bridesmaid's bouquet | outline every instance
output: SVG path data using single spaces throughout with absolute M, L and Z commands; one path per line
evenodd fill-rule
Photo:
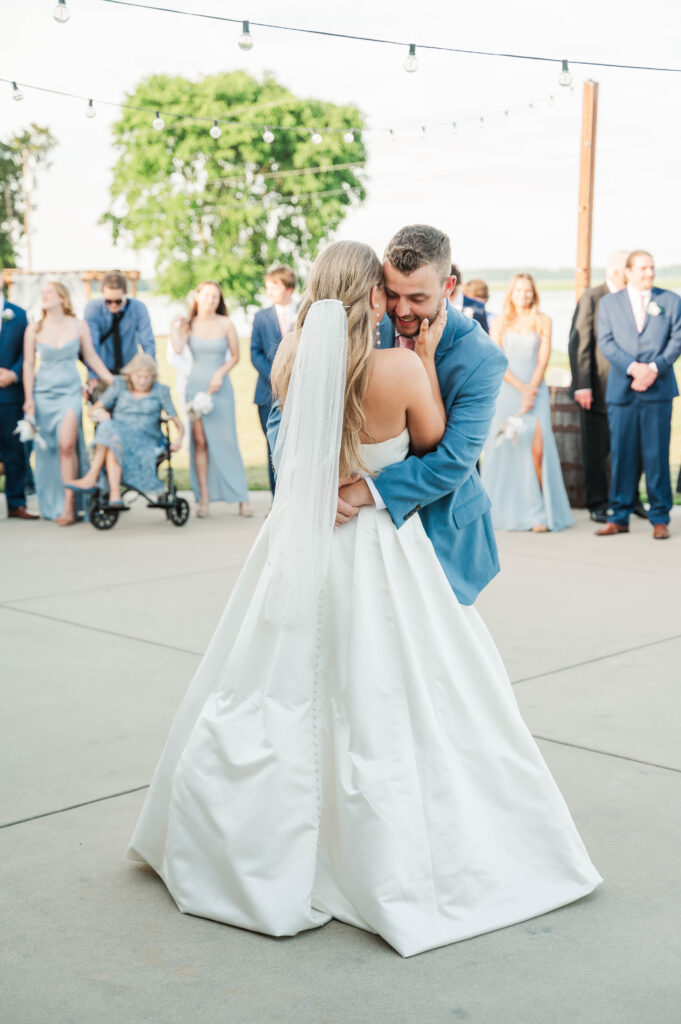
M 196 393 L 187 406 L 187 412 L 192 420 L 200 419 L 204 415 L 208 415 L 213 409 L 213 398 L 205 392 L 201 391 Z
M 41 435 L 40 431 L 35 422 L 34 418 L 26 416 L 26 417 L 18 421 L 15 429 L 13 433 L 18 435 L 19 441 L 24 444 L 28 443 L 32 441 L 42 450 L 47 449 L 47 443 Z
M 507 441 L 515 444 L 519 435 L 526 431 L 527 425 L 522 416 L 509 416 L 501 425 L 496 435 L 495 444 L 498 446 Z

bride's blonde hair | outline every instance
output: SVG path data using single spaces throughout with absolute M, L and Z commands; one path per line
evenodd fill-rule
M 320 255 L 312 266 L 297 318 L 296 329 L 280 344 L 272 369 L 271 380 L 274 396 L 284 405 L 302 328 L 311 305 L 318 300 L 337 299 L 345 306 L 348 319 L 348 353 L 344 411 L 339 470 L 341 479 L 354 470 L 367 470 L 361 455 L 360 436 L 365 426 L 363 405 L 370 373 L 373 348 L 373 322 L 370 298 L 371 289 L 383 282 L 382 266 L 375 252 L 367 244 L 351 241 L 341 241 L 329 245 Z

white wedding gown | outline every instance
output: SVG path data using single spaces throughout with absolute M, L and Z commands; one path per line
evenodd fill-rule
M 131 842 L 129 857 L 147 862 L 161 876 L 181 911 L 272 935 L 291 935 L 336 919 L 379 934 L 404 957 L 522 921 L 583 897 L 602 881 L 589 858 L 564 801 L 522 719 L 500 656 L 476 610 L 458 604 L 417 515 L 396 530 L 387 512 L 365 507 L 352 522 L 334 531 L 331 558 L 315 620 L 298 627 L 276 626 L 264 616 L 271 518 L 264 525 L 174 723 Z M 406 457 L 410 437 L 405 430 L 399 437 L 363 448 L 366 462 L 375 470 Z

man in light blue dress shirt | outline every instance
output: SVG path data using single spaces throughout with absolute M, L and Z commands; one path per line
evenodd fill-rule
M 102 298 L 90 300 L 85 306 L 84 318 L 90 329 L 95 350 L 110 371 L 117 375 L 140 349 L 156 360 L 155 341 L 147 308 L 140 300 L 127 296 L 127 279 L 120 271 L 111 271 L 102 278 Z

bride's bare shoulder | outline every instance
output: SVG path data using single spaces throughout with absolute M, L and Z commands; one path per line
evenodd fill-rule
M 398 387 L 411 381 L 414 375 L 423 371 L 421 361 L 414 351 L 406 348 L 376 349 L 372 371 L 372 377 L 377 384 L 389 387 Z

